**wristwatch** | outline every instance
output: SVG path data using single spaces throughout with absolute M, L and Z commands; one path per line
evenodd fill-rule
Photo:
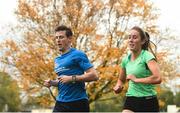
M 72 83 L 75 83 L 76 81 L 76 75 L 73 75 L 72 78 Z

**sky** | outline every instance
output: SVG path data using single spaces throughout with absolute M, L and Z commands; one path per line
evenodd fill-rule
M 163 30 L 167 28 L 170 28 L 171 32 L 177 36 L 178 36 L 175 42 L 176 44 L 174 45 L 179 45 L 180 43 L 180 13 L 178 13 L 180 10 L 180 0 L 149 0 L 152 1 L 154 3 L 155 7 L 156 7 L 160 10 L 158 12 L 160 15 L 158 21 L 157 19 L 157 24 L 159 27 L 159 28 Z M 8 25 L 10 25 L 11 26 L 16 24 L 16 18 L 14 12 L 14 11 L 17 6 L 17 1 L 19 0 L 0 0 L 0 43 L 4 38 L 2 37 L 7 37 L 6 35 L 9 31 L 10 30 L 4 28 Z M 167 46 L 167 48 L 169 47 L 171 47 L 172 46 Z M 180 54 L 180 51 L 177 53 Z M 165 50 L 166 48 L 163 47 Z M 172 47 L 175 48 L 177 47 Z
M 159 26 L 163 29 L 164 28 L 170 27 L 172 30 L 173 31 L 177 33 L 178 34 L 180 34 L 180 12 L 179 14 L 180 8 L 180 0 L 151 0 L 153 1 L 155 6 L 159 9 L 160 9 L 160 16 L 158 20 L 158 22 Z
M 180 11 L 180 0 L 150 0 L 152 1 L 156 4 L 154 5 L 161 11 L 159 11 L 161 15 L 160 16 L 158 20 L 158 25 L 163 29 L 169 27 L 175 32 L 178 34 L 180 34 L 180 13 L 177 12 Z M 0 34 L 2 34 L 3 27 L 7 25 L 8 24 L 12 24 L 16 22 L 16 19 L 14 14 L 13 14 L 15 7 L 16 9 L 17 4 L 17 0 L 0 0 Z
M 180 0 L 149 0 L 152 1 L 154 3 L 155 7 L 156 7 L 160 10 L 159 11 L 158 13 L 160 14 L 159 18 L 157 22 L 157 24 L 159 27 L 159 28 L 163 30 L 167 28 L 170 28 L 173 33 L 178 36 L 180 36 L 180 13 L 178 13 L 180 10 Z M 4 28 L 8 25 L 15 25 L 16 23 L 16 18 L 14 12 L 14 11 L 17 6 L 17 1 L 19 0 L 0 0 L 0 41 L 4 40 L 3 39 L 2 37 L 6 37 L 6 33 L 10 31 Z M 178 37 L 177 42 L 178 43 L 180 43 L 180 37 Z
M 6 37 L 6 32 L 7 34 L 8 30 L 4 28 L 8 25 L 15 25 L 16 21 L 16 18 L 14 12 L 15 7 L 16 9 L 17 4 L 17 0 L 0 0 L 0 41 L 4 39 L 1 37 Z
M 158 12 L 160 15 L 158 21 L 157 19 L 157 24 L 159 27 L 159 28 L 163 30 L 167 28 L 170 28 L 171 32 L 177 36 L 180 36 L 180 13 L 178 13 L 180 10 L 180 0 L 149 0 L 152 1 L 154 3 L 155 7 L 156 7 L 160 10 Z M 10 30 L 4 28 L 8 25 L 12 25 L 11 26 L 16 24 L 16 18 L 14 12 L 14 11 L 17 6 L 17 1 L 19 0 L 0 0 L 0 43 L 3 39 L 3 37 L 7 37 L 6 35 L 9 31 Z M 180 43 L 180 37 L 177 37 L 176 42 L 175 40 L 176 45 L 179 45 Z M 180 55 L 180 50 L 179 53 Z
M 14 9 L 16 8 L 17 4 L 17 0 L 0 0 L 0 23 L 1 27 L 7 24 L 16 22 L 16 19 L 14 13 Z

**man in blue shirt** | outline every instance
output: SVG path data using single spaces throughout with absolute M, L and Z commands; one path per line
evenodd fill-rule
M 60 54 L 60 55 L 55 58 L 55 67 L 54 69 L 58 76 L 58 80 L 45 80 L 44 84 L 45 84 L 46 87 L 57 86 L 58 88 L 58 95 L 56 98 L 56 103 L 53 112 L 89 112 L 89 106 L 88 97 L 86 93 L 85 84 L 85 82 L 95 81 L 99 79 L 98 78 L 96 71 L 93 67 L 85 53 L 81 51 L 71 47 L 72 40 L 73 34 L 71 29 L 67 27 L 62 25 L 63 26 L 58 26 L 55 30 L 55 40 L 59 48 Z

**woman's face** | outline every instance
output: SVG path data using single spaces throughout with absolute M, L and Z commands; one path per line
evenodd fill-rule
M 139 32 L 133 29 L 130 31 L 130 33 L 128 37 L 128 45 L 130 50 L 136 52 L 142 49 L 142 44 L 145 43 L 141 40 L 140 33 Z

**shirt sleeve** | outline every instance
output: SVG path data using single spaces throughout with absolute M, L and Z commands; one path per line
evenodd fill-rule
M 125 68 L 127 63 L 127 57 L 128 56 L 124 57 L 123 58 L 120 65 L 122 68 Z
M 145 51 L 145 55 L 144 59 L 145 57 L 145 61 L 147 64 L 150 60 L 155 59 L 154 55 L 150 52 L 149 51 Z
M 86 54 L 84 53 L 79 53 L 77 59 L 77 61 L 80 67 L 85 71 L 94 66 L 90 63 L 90 62 Z

